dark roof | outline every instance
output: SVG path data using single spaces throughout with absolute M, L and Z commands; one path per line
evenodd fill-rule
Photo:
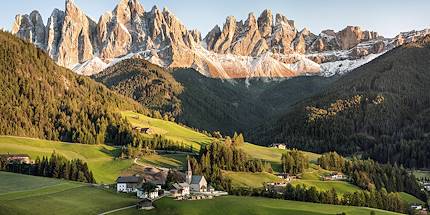
M 143 199 L 138 202 L 152 202 L 154 201 L 148 198 L 143 198 Z
M 117 183 L 137 183 L 141 182 L 141 178 L 136 176 L 120 176 L 119 178 L 118 176 Z
M 203 176 L 192 176 L 191 184 L 197 184 L 202 180 Z

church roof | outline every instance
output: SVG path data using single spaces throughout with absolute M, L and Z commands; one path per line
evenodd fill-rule
M 199 184 L 204 178 L 204 176 L 200 176 L 196 175 L 198 176 L 192 176 L 191 184 Z

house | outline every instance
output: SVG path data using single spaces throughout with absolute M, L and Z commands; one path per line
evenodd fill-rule
M 188 183 L 176 183 L 172 185 L 174 189 L 170 190 L 170 194 L 172 195 L 172 197 L 178 198 L 176 197 L 181 197 L 190 195 L 190 187 Z
M 150 128 L 141 128 L 140 133 L 149 134 L 155 134 L 154 129 Z
M 128 193 L 133 192 L 137 192 L 138 188 L 141 187 L 141 186 L 143 182 L 143 178 L 142 178 L 138 176 L 119 176 L 117 180 L 117 192 L 123 192 Z
M 141 200 L 137 203 L 137 209 L 150 210 L 154 208 L 153 205 L 153 200 L 146 198 L 145 198 Z
M 137 189 L 137 197 L 142 199 L 146 198 L 150 199 L 154 199 L 159 197 L 159 195 L 163 195 L 164 193 L 164 192 L 161 188 L 161 186 L 156 186 L 156 188 L 152 191 L 148 193 L 144 189 L 140 188 Z
M 137 132 L 145 134 L 155 134 L 155 133 L 154 129 L 148 127 L 144 128 L 138 127 L 139 126 L 134 126 L 132 129 Z
M 338 172 L 336 172 L 329 175 L 330 176 L 325 176 L 324 179 L 327 180 L 346 180 L 347 178 L 347 176 L 342 173 Z
M 422 205 L 411 205 L 411 209 L 416 210 L 422 210 L 423 209 Z
M 277 173 L 279 174 L 275 174 L 278 178 L 283 179 L 288 182 L 291 182 L 292 180 L 297 178 L 297 176 L 291 175 L 287 173 Z
M 186 177 L 186 183 L 188 183 L 192 192 L 207 192 L 208 188 L 207 182 L 204 176 L 194 175 L 192 175 L 192 169 L 189 160 L 188 161 L 188 167 Z
M 286 148 L 286 144 L 280 143 L 274 143 L 269 146 L 273 148 L 281 149 L 285 150 Z
M 425 182 L 427 183 L 423 183 L 423 185 L 424 189 L 430 192 L 430 182 Z
M 5 157 L 7 162 L 9 163 L 22 164 L 30 164 L 31 162 L 30 156 L 27 154 L 11 154 L 7 153 L 9 154 L 1 154 L 0 157 Z
M 143 199 L 154 199 L 158 197 L 159 195 L 159 194 L 158 190 L 150 191 L 152 192 L 147 192 L 141 188 L 138 188 L 137 191 L 137 197 Z

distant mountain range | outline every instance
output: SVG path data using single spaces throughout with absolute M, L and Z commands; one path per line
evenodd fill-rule
M 405 32 L 391 39 L 385 38 L 374 32 L 362 30 L 358 27 L 349 26 L 338 32 L 327 30 L 315 34 L 306 29 L 296 29 L 295 22 L 280 14 L 273 15 L 270 10 L 265 10 L 258 18 L 251 12 L 246 21 L 238 21 L 233 17 L 228 17 L 223 27 L 216 26 L 203 38 L 198 30 L 189 30 L 167 9 L 161 10 L 154 6 L 151 10 L 145 10 L 138 0 L 121 0 L 112 12 L 106 12 L 97 22 L 92 20 L 71 0 L 66 0 L 64 12 L 55 8 L 46 25 L 38 11 L 34 11 L 27 15 L 17 15 L 11 33 L 36 44 L 47 52 L 59 65 L 67 67 L 79 74 L 92 75 L 124 59 L 139 57 L 165 68 L 194 68 L 205 76 L 225 79 L 262 77 L 267 78 L 290 77 L 305 75 L 319 75 L 328 76 L 345 73 L 366 63 L 388 50 L 410 41 L 414 41 L 430 32 L 430 30 Z

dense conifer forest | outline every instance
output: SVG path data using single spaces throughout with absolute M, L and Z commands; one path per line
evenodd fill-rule
M 421 187 L 414 175 L 410 173 L 405 169 L 396 165 L 384 164 L 380 164 L 372 160 L 361 160 L 356 158 L 346 159 L 334 152 L 330 152 L 322 155 L 317 162 L 323 168 L 328 170 L 342 172 L 347 175 L 349 180 L 354 184 L 363 189 L 371 191 L 374 190 L 380 190 L 384 189 L 389 192 L 405 192 L 413 195 L 425 201 L 427 197 L 425 193 L 421 191 Z
M 143 113 L 149 114 L 149 111 L 130 99 L 112 92 L 104 86 L 86 77 L 79 76 L 68 70 L 55 64 L 44 52 L 33 45 L 5 32 L 0 32 L 0 85 L 0 135 L 7 135 L 24 136 L 52 140 L 90 144 L 108 143 L 121 145 L 130 143 L 133 138 L 132 127 L 115 111 L 122 110 L 133 110 Z
M 419 41 L 399 47 L 383 55 L 367 64 L 348 73 L 343 76 L 322 93 L 297 104 L 291 111 L 275 122 L 269 122 L 247 133 L 252 142 L 261 144 L 286 143 L 288 147 L 317 152 L 336 151 L 343 155 L 362 154 L 364 158 L 371 158 L 380 162 L 402 165 L 409 168 L 430 168 L 430 157 L 428 153 L 430 149 L 430 85 L 430 36 L 427 36 Z

